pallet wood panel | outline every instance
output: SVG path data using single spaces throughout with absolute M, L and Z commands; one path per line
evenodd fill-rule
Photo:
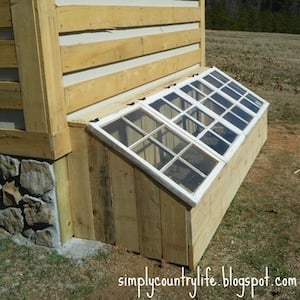
M 162 255 L 162 245 L 161 222 L 160 199 L 159 187 L 147 176 L 143 172 L 136 168 L 135 169 L 135 184 L 137 203 L 138 225 L 139 236 L 140 246 L 140 253 L 145 256 L 150 258 L 157 259 L 161 259 Z
M 167 58 L 163 60 L 156 61 L 133 68 L 104 76 L 94 79 L 69 86 L 65 88 L 65 93 L 68 114 L 72 112 L 105 99 L 142 85 L 151 81 L 179 71 L 199 63 L 200 50 L 197 50 Z
M 116 240 L 115 233 L 115 224 L 112 204 L 110 172 L 108 162 L 109 153 L 107 148 L 102 143 L 102 142 L 89 135 L 87 146 L 89 150 L 89 160 L 90 182 L 94 224 L 95 238 L 106 243 L 115 244 Z
M 62 54 L 63 70 L 65 73 L 82 69 L 85 69 L 137 57 L 167 50 L 200 42 L 201 34 L 201 30 L 195 29 L 197 30 L 189 30 L 160 34 L 148 35 L 137 37 L 92 43 L 82 44 L 70 46 L 63 46 L 61 49 Z
M 9 0 L 0 0 L 0 28 L 11 27 L 12 25 L 11 19 L 10 8 Z
M 88 137 L 85 131 L 81 128 L 71 127 L 70 132 L 72 144 L 72 152 L 68 156 L 68 163 L 70 186 L 70 194 L 72 201 L 72 217 L 74 234 L 76 237 L 95 240 L 94 221 L 92 202 L 90 187 L 90 180 L 88 158 L 87 138 Z
M 247 137 L 244 142 L 238 150 L 235 155 L 225 167 L 217 178 L 212 184 L 210 190 L 204 196 L 196 207 L 191 210 L 191 219 L 193 256 L 190 262 L 190 268 L 194 268 L 201 258 L 211 239 L 217 229 L 233 198 L 249 170 L 267 137 L 267 114 L 266 112 Z
M 95 6 L 79 5 L 77 6 L 72 5 L 68 6 L 61 6 L 57 7 L 57 14 L 59 30 L 61 33 L 94 30 L 135 27 L 150 26 L 166 24 L 174 24 L 194 22 L 200 21 L 201 12 L 199 7 L 164 7 L 120 6 Z M 84 18 L 81 16 L 87 16 Z
M 137 213 L 136 198 L 134 180 L 134 168 L 116 154 L 110 151 L 108 156 L 109 161 L 111 181 L 112 197 L 113 208 L 115 217 L 114 224 L 115 222 L 116 244 L 135 252 L 139 252 L 140 248 L 139 242 L 138 227 Z
M 16 68 L 17 66 L 17 62 L 15 46 L 15 42 L 12 40 L 0 40 L 0 54 L 1 52 L 0 59 L 0 68 Z
M 188 242 L 187 229 L 186 208 L 180 203 L 175 198 L 161 188 L 160 192 L 161 206 L 162 242 L 162 256 L 166 261 L 178 264 L 184 265 L 188 265 Z
M 20 88 L 20 83 L 16 82 L 2 81 L 0 81 L 0 109 L 22 109 L 22 102 Z

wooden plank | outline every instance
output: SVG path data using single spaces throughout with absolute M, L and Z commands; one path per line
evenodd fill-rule
M 13 26 L 12 25 L 11 19 L 10 8 L 9 0 L 0 0 L 0 28 L 9 27 Z
M 267 137 L 267 114 L 266 112 L 256 125 L 233 157 L 223 169 L 220 174 L 212 184 L 210 188 L 201 200 L 199 204 L 191 210 L 192 249 L 193 255 L 192 259 L 190 261 L 190 269 L 195 268 L 212 238 L 222 220 L 225 213 L 258 154 Z M 229 186 L 231 188 L 223 188 Z
M 49 145 L 49 139 L 48 134 L 42 133 L 34 133 L 26 132 L 19 130 L 12 130 L 0 129 L 0 135 L 1 153 L 9 154 L 14 155 L 28 156 L 40 158 L 51 158 L 52 156 Z
M 0 109 L 22 109 L 22 104 L 20 88 L 20 83 L 18 82 L 12 82 L 0 81 Z
M 174 24 L 194 22 L 200 21 L 200 7 L 173 7 L 121 6 L 95 6 L 81 5 L 71 6 L 61 6 L 57 7 L 57 14 L 59 29 L 60 32 L 69 32 L 95 30 L 105 29 L 150 26 L 166 24 Z
M 206 67 L 206 44 L 205 25 L 205 0 L 198 0 L 201 2 L 199 3 L 201 14 L 200 22 L 201 40 L 200 46 L 201 50 L 201 55 L 200 59 L 201 63 L 201 67 Z
M 159 187 L 147 176 L 143 172 L 136 168 L 135 169 L 135 177 L 136 195 L 137 203 L 138 225 L 139 232 L 140 252 L 143 255 L 150 258 L 158 259 L 162 259 L 162 239 L 161 226 L 160 203 L 160 198 Z
M 149 82 L 179 71 L 199 63 L 200 54 L 200 50 L 195 50 L 187 53 L 174 56 L 166 59 L 153 62 L 119 72 L 107 75 L 94 79 L 69 86 L 65 88 L 65 93 L 68 113 L 69 113 L 121 93 L 142 85 Z
M 70 193 L 72 201 L 71 203 L 72 217 L 74 236 L 80 238 L 90 239 L 95 240 L 94 222 L 93 211 L 90 187 L 89 180 L 90 182 L 89 171 L 87 135 L 83 128 L 72 128 L 70 130 L 72 145 L 72 152 L 67 156 L 68 162 L 70 186 Z
M 60 229 L 60 239 L 63 244 L 73 236 L 73 227 L 71 211 L 71 202 L 69 184 L 69 177 L 68 166 L 66 157 L 58 160 L 54 163 L 54 168 L 56 183 L 56 191 L 57 207 Z
M 12 40 L 0 40 L 0 54 L 1 52 L 0 59 L 0 68 L 16 68 L 17 66 L 17 62 L 15 46 L 15 42 Z
M 187 222 L 186 216 L 187 214 L 186 208 L 175 198 L 165 191 L 161 189 L 160 191 L 161 207 L 162 241 L 163 258 L 167 261 L 173 263 L 183 265 L 189 265 L 188 256 L 188 249 Z
M 109 162 L 111 179 L 112 199 L 115 218 L 116 244 L 121 246 L 131 251 L 138 252 L 140 251 L 138 234 L 138 226 L 137 213 L 134 174 L 134 168 L 129 163 L 125 161 L 116 154 L 112 152 L 109 152 Z
M 91 194 L 93 210 L 94 225 L 95 235 L 95 239 L 104 242 L 114 244 L 116 241 L 115 235 L 114 216 L 113 212 L 111 190 L 110 175 L 108 161 L 108 149 L 104 146 L 102 142 L 91 136 L 89 136 L 88 146 L 89 150 L 89 165 Z
M 63 67 L 63 71 L 67 73 L 72 71 L 94 67 L 124 60 L 158 52 L 167 50 L 200 42 L 201 32 L 198 28 L 195 30 L 188 30 L 159 34 L 155 34 L 123 39 L 93 43 L 81 44 L 61 47 Z

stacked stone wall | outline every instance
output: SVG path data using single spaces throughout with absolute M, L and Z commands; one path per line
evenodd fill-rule
M 48 162 L 24 158 L 14 157 L 0 154 L 0 234 L 11 235 L 15 235 L 20 234 L 34 243 L 49 247 L 55 247 L 59 244 L 56 202 L 55 179 L 53 165 Z

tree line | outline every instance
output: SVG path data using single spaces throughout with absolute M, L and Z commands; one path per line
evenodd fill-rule
M 225 30 L 235 30 L 250 31 L 271 32 L 291 33 L 300 34 L 300 0 L 220 0 L 206 0 L 206 26 L 208 29 Z

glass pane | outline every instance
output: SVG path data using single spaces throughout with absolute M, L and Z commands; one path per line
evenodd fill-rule
M 218 79 L 223 82 L 226 83 L 230 80 L 218 72 L 217 71 L 213 71 L 211 74 Z
M 211 76 L 209 75 L 208 75 L 204 77 L 205 80 L 216 87 L 219 88 L 222 86 L 223 86 L 224 83 L 222 83 Z
M 149 133 L 153 131 L 155 129 L 159 127 L 162 123 L 158 121 L 153 118 L 148 114 L 142 110 L 139 109 L 131 113 L 124 116 L 125 118 L 129 120 L 137 126 L 147 133 Z
M 191 105 L 190 103 L 186 101 L 186 100 L 175 93 L 173 93 L 163 97 L 166 99 L 174 105 L 178 107 L 179 109 L 183 111 L 190 107 Z
M 253 119 L 253 117 L 237 106 L 236 106 L 232 109 L 232 113 L 233 112 L 246 121 L 249 122 Z
M 242 104 L 246 107 L 252 111 L 256 113 L 259 111 L 259 108 L 251 102 L 249 101 L 245 98 L 241 101 L 241 105 Z
M 196 107 L 193 108 L 186 113 L 188 114 L 198 121 L 206 126 L 210 125 L 210 124 L 215 120 L 200 110 Z
M 198 101 L 199 101 L 205 98 L 205 96 L 201 93 L 190 86 L 184 86 L 184 87 L 180 89 L 194 99 Z
M 197 81 L 195 81 L 190 84 L 192 85 L 198 89 L 200 91 L 207 95 L 208 95 L 214 91 L 212 90 L 202 83 L 203 82 Z
M 154 134 L 153 137 L 160 142 L 169 149 L 176 153 L 178 153 L 185 148 L 188 144 L 188 143 L 168 129 L 167 128 L 163 128 Z
M 222 155 L 226 152 L 229 147 L 229 145 L 212 133 L 210 132 L 208 132 L 200 139 L 211 148 L 217 152 Z
M 246 90 L 244 89 L 239 85 L 233 82 L 232 81 L 229 85 L 231 88 L 242 95 L 246 94 Z
M 203 177 L 191 169 L 181 161 L 177 160 L 164 172 L 169 178 L 173 180 L 178 184 L 186 189 L 191 192 L 194 192 L 200 184 L 204 181 L 204 177 Z
M 260 107 L 263 105 L 263 102 L 261 101 L 257 98 L 251 94 L 249 94 L 245 97 L 247 97 L 247 99 L 255 104 Z
M 213 168 L 216 166 L 217 162 L 207 154 L 198 148 L 194 146 L 190 146 L 184 153 L 181 157 L 184 159 L 199 170 L 206 175 L 209 175 Z
M 224 120 L 225 119 L 238 128 L 242 130 L 246 128 L 247 124 L 248 123 L 246 123 L 231 113 L 229 112 L 224 116 Z
M 163 149 L 151 140 L 148 139 L 144 141 L 135 146 L 132 150 L 142 158 L 158 169 L 160 169 L 170 161 L 173 157 L 172 155 Z
M 110 124 L 103 127 L 103 129 L 119 141 L 126 146 L 129 146 L 133 144 L 143 137 L 143 134 L 142 134 L 124 120 L 123 119 L 119 119 Z
M 241 97 L 241 95 L 240 95 L 231 89 L 227 87 L 224 87 L 222 90 L 222 91 L 231 97 L 236 100 L 239 100 Z
M 203 131 L 204 127 L 201 126 L 197 123 L 185 115 L 180 117 L 176 120 L 176 124 L 182 128 L 189 133 L 196 137 L 197 136 Z
M 217 114 L 220 115 L 225 111 L 225 109 L 219 105 L 209 99 L 206 99 L 203 103 L 205 106 Z
M 231 143 L 236 139 L 237 135 L 237 134 L 222 124 L 220 123 L 218 123 L 212 127 L 212 130 L 225 139 L 229 142 Z
M 172 107 L 167 103 L 161 99 L 158 100 L 150 104 L 151 108 L 152 107 L 159 112 L 165 116 L 170 119 L 174 118 L 175 116 L 179 114 L 179 111 L 178 111 Z
M 216 93 L 211 96 L 216 102 L 217 102 L 227 108 L 231 107 L 233 104 L 233 103 L 222 96 L 220 94 Z

